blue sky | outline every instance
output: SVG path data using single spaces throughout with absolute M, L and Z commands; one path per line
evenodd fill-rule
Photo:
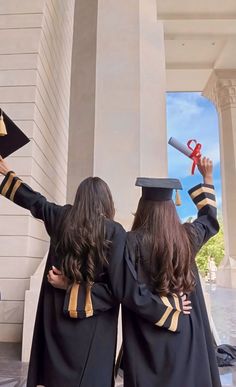
M 202 144 L 202 154 L 212 158 L 214 165 L 214 181 L 217 194 L 217 199 L 218 207 L 221 207 L 221 185 L 220 164 L 218 116 L 214 105 L 205 98 L 199 93 L 167 93 L 167 118 L 168 138 L 172 136 L 176 138 L 183 143 L 186 144 L 189 139 L 195 139 Z M 184 191 L 180 192 L 183 206 L 177 207 L 180 217 L 184 220 L 189 217 L 196 215 L 196 210 L 188 195 L 187 190 L 201 181 L 201 176 L 197 170 L 193 177 L 191 174 L 191 160 L 170 146 L 168 146 L 168 156 L 169 176 L 179 178 L 182 183 Z

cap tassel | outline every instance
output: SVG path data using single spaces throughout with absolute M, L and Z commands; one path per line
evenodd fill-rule
M 4 136 L 7 135 L 7 132 L 3 116 L 2 112 L 1 110 L 0 121 L 0 136 Z
M 181 206 L 182 202 L 181 204 L 181 200 L 180 195 L 178 190 L 176 190 L 175 205 L 177 206 Z

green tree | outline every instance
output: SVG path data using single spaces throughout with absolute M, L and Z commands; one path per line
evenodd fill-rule
M 206 273 L 208 268 L 208 258 L 210 257 L 214 257 L 216 265 L 219 266 L 219 265 L 222 260 L 224 256 L 225 251 L 224 250 L 224 238 L 223 229 L 222 218 L 221 218 L 219 219 L 218 220 L 220 225 L 220 229 L 219 233 L 208 241 L 201 249 L 196 258 L 197 265 L 201 273 Z

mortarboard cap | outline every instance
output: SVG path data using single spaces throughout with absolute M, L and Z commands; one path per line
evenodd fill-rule
M 30 141 L 28 137 L 24 134 L 10 118 L 1 110 L 0 113 L 0 155 L 4 158 L 8 156 L 14 152 L 22 147 Z
M 173 190 L 175 189 L 176 191 L 180 189 L 182 190 L 182 186 L 180 181 L 178 179 L 170 178 L 149 178 L 139 177 L 136 181 L 136 186 L 138 186 L 142 187 L 142 197 L 147 200 L 156 201 L 167 201 L 172 199 Z M 176 202 L 177 205 L 181 203 L 178 202 L 180 201 L 179 197 L 175 199 L 177 199 L 178 203 Z

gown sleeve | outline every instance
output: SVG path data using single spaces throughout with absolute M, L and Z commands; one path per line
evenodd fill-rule
M 40 219 L 44 222 L 47 232 L 51 236 L 55 222 L 56 217 L 59 210 L 61 206 L 48 202 L 46 198 L 42 195 L 34 190 L 20 179 L 13 171 L 9 171 L 6 175 L 0 186 L 0 194 L 4 196 L 8 199 L 20 206 L 24 208 L 29 210 L 34 217 Z
M 126 242 L 126 234 L 121 225 L 116 231 L 113 239 L 111 256 L 111 260 L 108 268 L 112 291 L 115 297 L 125 306 L 146 320 L 162 328 L 165 328 L 173 332 L 179 332 L 181 329 L 181 324 L 182 320 L 185 316 L 181 309 L 182 307 L 181 298 L 176 295 L 166 297 L 162 297 L 152 294 L 151 292 L 145 284 L 138 281 L 138 277 L 131 258 L 131 253 L 128 245 Z
M 219 229 L 219 224 L 217 220 L 217 209 L 215 191 L 213 185 L 205 184 L 199 184 L 188 191 L 191 198 L 197 207 L 198 209 L 197 219 L 193 221 L 192 225 L 196 236 L 196 251 L 198 252 L 203 245 L 213 236 L 218 233 Z

